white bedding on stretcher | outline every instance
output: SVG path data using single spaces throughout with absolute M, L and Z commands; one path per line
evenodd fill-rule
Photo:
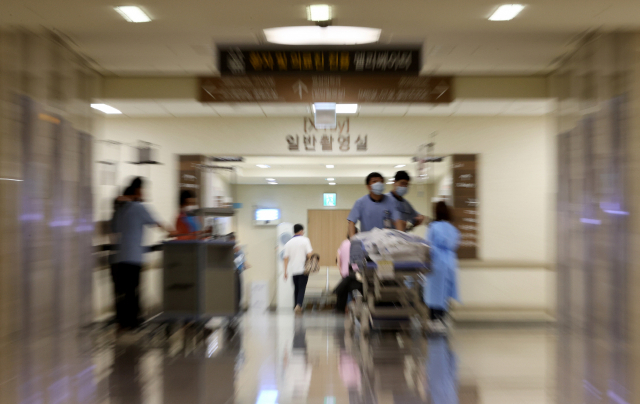
M 409 262 L 418 262 L 427 263 L 429 256 L 429 248 L 425 239 L 420 237 L 396 230 L 388 229 L 374 229 L 368 232 L 363 232 L 356 235 L 352 238 L 352 242 L 355 240 L 361 241 L 366 252 L 374 262 L 385 260 L 390 260 L 394 262 L 398 262 L 402 261 Z

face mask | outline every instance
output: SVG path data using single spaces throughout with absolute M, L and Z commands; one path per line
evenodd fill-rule
M 372 192 L 376 195 L 382 195 L 383 191 L 384 193 L 385 184 L 381 182 L 379 182 L 372 184 L 371 187 Z
M 200 209 L 199 208 L 198 205 L 192 205 L 184 208 L 185 212 L 188 214 L 194 214 L 196 210 Z
M 402 196 L 406 195 L 408 191 L 408 187 L 397 187 L 396 190 L 396 194 L 400 196 Z

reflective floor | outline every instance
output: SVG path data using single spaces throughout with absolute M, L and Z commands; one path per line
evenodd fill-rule
M 245 315 L 236 334 L 231 337 L 222 330 L 207 336 L 195 329 L 154 330 L 152 326 L 137 335 L 117 338 L 110 328 L 95 330 L 82 336 L 67 336 L 32 342 L 18 341 L 7 342 L 0 348 L 0 403 L 115 403 L 138 404 L 239 403 L 265 404 L 312 403 L 389 403 L 402 404 L 425 403 L 441 404 L 468 403 L 555 403 L 556 336 L 553 328 L 541 325 L 519 326 L 458 325 L 450 337 L 425 338 L 414 332 L 376 332 L 366 341 L 345 331 L 343 320 L 330 315 L 309 315 L 297 320 L 289 313 L 255 316 Z

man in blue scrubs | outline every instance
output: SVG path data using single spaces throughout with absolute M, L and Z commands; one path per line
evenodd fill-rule
M 404 197 L 408 192 L 410 181 L 411 179 L 409 175 L 406 171 L 399 171 L 395 174 L 394 183 L 394 189 L 386 195 L 388 196 L 396 201 L 398 210 L 400 215 L 401 225 L 402 231 L 406 230 L 407 224 L 410 223 L 412 227 L 416 227 L 423 223 L 425 219 L 425 217 L 416 211 L 410 203 Z
M 392 197 L 384 194 L 385 185 L 383 176 L 380 173 L 374 172 L 368 175 L 365 182 L 369 193 L 356 201 L 348 217 L 349 235 L 350 238 L 356 234 L 356 224 L 360 222 L 360 230 L 363 232 L 370 231 L 375 228 L 383 229 L 388 228 L 394 228 L 402 231 L 403 224 L 398 207 L 397 201 Z M 353 290 L 358 290 L 362 293 L 362 285 L 361 281 L 357 280 L 354 272 L 350 268 L 349 275 L 335 288 L 336 298 L 336 313 L 344 315 L 349 295 Z
M 366 185 L 369 193 L 356 201 L 348 217 L 349 232 L 349 236 L 352 237 L 356 234 L 356 224 L 360 221 L 360 232 L 370 231 L 375 228 L 383 229 L 388 228 L 394 228 L 401 230 L 400 216 L 395 199 L 384 194 L 385 185 L 383 176 L 379 173 L 373 172 L 366 177 Z

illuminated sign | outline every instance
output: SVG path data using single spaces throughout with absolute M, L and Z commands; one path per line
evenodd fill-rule
M 220 71 L 222 75 L 233 75 L 306 73 L 312 74 L 325 73 L 380 73 L 384 74 L 395 73 L 411 74 L 418 75 L 422 66 L 420 49 L 352 49 L 348 50 L 340 49 L 299 48 L 293 49 L 252 49 L 231 48 L 219 50 Z
M 323 206 L 328 207 L 336 207 L 337 203 L 337 194 L 335 193 L 324 193 L 323 196 Z

